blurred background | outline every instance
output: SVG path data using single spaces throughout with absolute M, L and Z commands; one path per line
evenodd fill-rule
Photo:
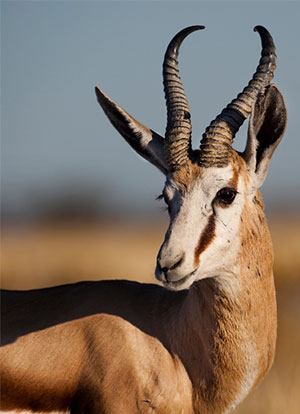
M 299 162 L 300 142 L 296 128 L 299 115 L 297 99 L 300 95 L 299 15 L 300 3 L 284 1 L 197 2 L 181 1 L 148 2 L 110 1 L 1 1 L 1 284 L 4 289 L 31 289 L 88 279 L 122 278 L 153 282 L 156 255 L 165 233 L 168 219 L 162 202 L 154 200 L 161 192 L 165 179 L 158 170 L 138 157 L 111 126 L 96 101 L 93 86 L 98 85 L 113 99 L 140 121 L 163 135 L 166 122 L 166 113 L 162 86 L 161 65 L 166 46 L 174 34 L 186 25 L 203 24 L 206 30 L 192 34 L 183 44 L 180 55 L 180 71 L 192 113 L 194 148 L 198 147 L 204 129 L 229 101 L 247 84 L 256 68 L 260 55 L 260 39 L 253 29 L 258 23 L 266 26 L 273 35 L 277 47 L 278 63 L 274 81 L 280 88 L 287 102 L 289 118 L 287 131 L 273 158 L 267 179 L 262 191 L 275 249 L 275 277 L 277 286 L 279 315 L 278 346 L 275 363 L 264 383 L 237 409 L 236 413 L 297 414 L 300 407 L 300 205 Z M 245 124 L 235 139 L 235 148 L 244 149 L 247 128 Z

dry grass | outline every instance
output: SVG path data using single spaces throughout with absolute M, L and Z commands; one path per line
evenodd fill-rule
M 274 270 L 277 286 L 294 283 L 299 284 L 300 282 L 300 217 L 292 217 L 288 219 L 282 219 L 279 217 L 275 217 L 269 220 L 269 225 L 272 237 L 275 255 Z
M 26 289 L 43 287 L 86 279 L 123 278 L 155 283 L 153 275 L 157 251 L 164 236 L 166 224 L 156 225 L 95 224 L 91 225 L 48 227 L 50 226 L 22 229 L 7 229 L 2 231 L 2 256 L 1 271 L 3 288 L 18 289 Z M 236 411 L 236 414 L 298 414 L 300 405 L 300 354 L 300 220 L 296 219 L 284 220 L 272 219 L 270 225 L 275 253 L 275 274 L 278 297 L 279 321 L 277 352 L 274 366 L 265 381 L 246 400 Z
M 94 224 L 93 226 L 89 225 L 50 227 L 42 227 L 19 230 L 4 231 L 2 235 L 2 287 L 13 289 L 27 289 L 44 287 L 59 284 L 74 282 L 86 279 L 93 280 L 119 278 L 137 280 L 145 282 L 153 282 L 153 272 L 157 250 L 163 237 L 165 229 L 150 226 L 134 227 L 125 224 L 111 225 Z

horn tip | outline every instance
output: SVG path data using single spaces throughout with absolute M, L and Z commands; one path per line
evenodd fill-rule
M 102 92 L 100 88 L 97 86 L 96 85 L 94 89 L 97 97 L 98 98 L 102 96 Z
M 254 32 L 258 32 L 260 34 L 264 32 L 268 32 L 266 28 L 264 26 L 258 25 L 256 26 L 255 26 L 253 30 Z
M 195 31 L 199 30 L 203 30 L 207 27 L 203 25 L 191 25 L 193 26 L 189 26 L 182 30 L 182 32 L 185 32 L 189 34 Z
M 197 25 L 195 26 L 194 26 L 196 30 L 202 30 L 206 28 L 206 26 L 202 25 Z
M 95 86 L 95 93 L 98 101 L 101 105 L 101 101 L 102 102 L 106 100 L 110 100 L 108 96 L 99 88 L 101 87 Z

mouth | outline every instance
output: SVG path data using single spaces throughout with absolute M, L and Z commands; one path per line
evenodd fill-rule
M 193 277 L 197 270 L 196 268 L 195 270 L 190 273 L 182 278 L 176 281 L 169 281 L 167 280 L 163 281 L 163 286 L 171 290 L 178 290 L 183 289 L 191 287 L 190 286 L 194 281 Z M 188 281 L 190 281 L 191 282 L 187 284 Z

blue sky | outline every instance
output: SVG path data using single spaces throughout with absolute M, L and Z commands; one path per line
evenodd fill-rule
M 139 158 L 117 133 L 106 119 L 95 99 L 94 86 L 98 85 L 117 102 L 136 118 L 161 134 L 165 131 L 166 113 L 162 85 L 162 60 L 167 45 L 172 36 L 183 27 L 195 24 L 205 24 L 206 30 L 193 33 L 183 44 L 179 59 L 180 72 L 192 112 L 193 146 L 198 147 L 203 130 L 228 102 L 247 84 L 256 68 L 260 55 L 260 42 L 258 34 L 253 32 L 253 27 L 258 24 L 266 26 L 273 36 L 277 47 L 278 61 L 274 82 L 279 86 L 287 101 L 289 120 L 285 137 L 274 155 L 263 193 L 267 202 L 274 206 L 286 200 L 299 200 L 299 168 L 300 139 L 297 127 L 299 120 L 300 72 L 299 29 L 300 3 L 285 1 L 236 2 L 168 1 L 131 2 L 127 1 L 1 1 L 1 158 L 2 200 L 14 202 L 20 206 L 34 194 L 43 197 L 66 188 L 80 187 L 95 189 L 101 198 L 109 197 L 113 203 L 133 211 L 146 207 L 159 210 L 153 199 L 162 189 L 164 178 L 159 171 Z M 244 148 L 247 126 L 243 126 L 237 137 L 235 146 L 240 149 Z

